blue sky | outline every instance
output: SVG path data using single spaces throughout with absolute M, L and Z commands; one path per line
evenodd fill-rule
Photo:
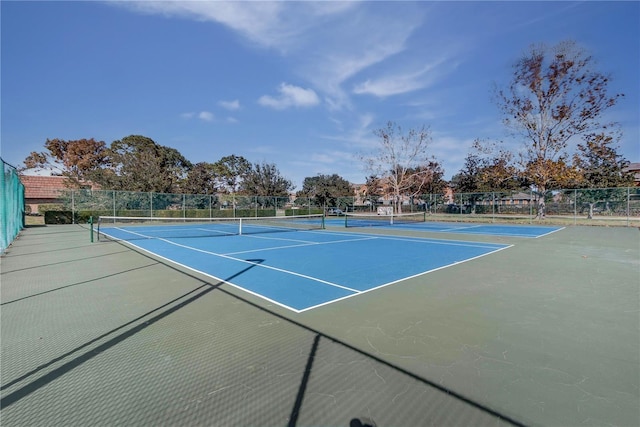
M 93 138 L 108 143 L 132 134 L 147 135 L 159 144 L 176 148 L 192 162 L 214 162 L 227 155 L 245 156 L 249 161 L 275 163 L 282 174 L 300 189 L 304 177 L 336 173 L 353 182 L 364 182 L 366 175 L 357 154 L 369 152 L 377 141 L 372 132 L 392 120 L 406 129 L 430 126 L 433 138 L 431 152 L 444 167 L 446 179 L 458 172 L 474 138 L 507 139 L 498 109 L 491 99 L 492 85 L 508 85 L 512 64 L 535 43 L 553 44 L 571 38 L 595 56 L 600 71 L 612 74 L 611 92 L 623 92 L 625 97 L 606 117 L 621 123 L 624 135 L 619 152 L 629 160 L 640 161 L 640 2 L 234 2 L 17 2 L 1 1 L 1 153 L 5 161 L 19 166 L 31 151 L 42 151 L 46 138 L 76 139 Z

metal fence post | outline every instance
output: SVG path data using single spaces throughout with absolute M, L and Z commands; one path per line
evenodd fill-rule
M 577 225 L 577 189 L 574 189 L 574 225 Z
M 630 187 L 627 187 L 627 225 L 629 228 L 630 224 L 630 218 L 631 214 L 630 209 Z
M 492 192 L 492 223 L 496 222 L 495 221 L 495 206 L 496 202 L 495 197 L 495 192 Z

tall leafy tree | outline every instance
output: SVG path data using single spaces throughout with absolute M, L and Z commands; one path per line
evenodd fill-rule
M 514 163 L 513 154 L 509 151 L 503 148 L 502 142 L 484 141 L 477 139 L 473 143 L 471 152 L 466 156 L 464 168 L 460 172 L 462 181 L 458 184 L 462 187 L 459 190 L 473 192 L 482 192 L 509 191 L 523 188 L 527 182 L 522 180 L 521 175 L 517 167 Z
M 274 163 L 255 163 L 246 175 L 241 185 L 242 192 L 248 195 L 252 195 L 266 197 L 288 197 L 290 191 L 292 191 L 295 187 L 291 181 L 283 177 Z
M 328 206 L 333 207 L 338 206 L 341 198 L 350 197 L 354 195 L 353 189 L 350 183 L 342 177 L 336 174 L 328 175 L 320 174 L 313 177 L 306 177 L 303 182 L 303 187 L 295 196 L 302 197 L 312 198 L 317 206 Z
M 429 155 L 428 148 L 431 141 L 431 134 L 429 129 L 423 126 L 419 129 L 411 129 L 405 133 L 399 124 L 389 121 L 386 127 L 375 130 L 374 134 L 379 138 L 379 144 L 373 152 L 360 156 L 367 170 L 373 175 L 379 176 L 385 180 L 386 187 L 390 189 L 396 206 L 397 212 L 401 212 L 401 196 L 414 192 L 420 192 L 420 188 L 416 188 L 416 183 L 425 183 L 424 175 L 428 174 L 428 164 L 434 160 Z
M 610 202 L 622 202 L 626 197 L 626 191 L 617 187 L 633 186 L 633 174 L 625 170 L 630 163 L 618 153 L 616 144 L 620 137 L 620 133 L 612 131 L 588 135 L 583 143 L 578 145 L 578 150 L 574 156 L 574 165 L 579 175 L 577 187 L 581 189 L 579 193 L 579 202 L 586 204 L 588 208 L 588 219 L 593 218 L 594 208 L 597 203 L 604 203 L 606 211 L 610 209 Z
M 463 167 L 458 174 L 452 178 L 452 186 L 457 192 L 468 193 L 466 199 L 474 212 L 478 201 L 484 199 L 489 200 L 489 196 L 494 197 L 496 192 L 501 193 L 509 192 L 524 187 L 526 183 L 521 180 L 519 173 L 512 160 L 514 156 L 508 151 L 502 149 L 500 142 L 491 142 L 476 140 L 466 158 Z
M 380 198 L 384 195 L 384 191 L 382 185 L 381 179 L 375 175 L 371 175 L 366 178 L 365 189 L 364 194 L 362 194 L 363 199 L 374 205 L 377 203 Z
M 48 170 L 56 174 L 68 177 L 70 186 L 78 187 L 83 181 L 91 181 L 95 182 L 102 181 L 101 177 L 109 160 L 105 142 L 92 139 L 67 140 L 57 139 L 47 139 L 44 145 L 46 151 L 38 152 L 32 152 L 24 161 L 25 167 L 21 170 Z
M 217 169 L 214 164 L 205 162 L 199 162 L 192 166 L 187 173 L 186 177 L 180 186 L 183 192 L 189 194 L 215 194 L 218 190 L 217 186 L 218 180 Z
M 463 166 L 458 173 L 452 177 L 451 183 L 453 188 L 456 192 L 467 193 L 471 193 L 481 191 L 481 186 L 482 188 L 480 173 L 482 168 L 481 161 L 481 157 L 476 153 L 471 152 L 466 155 Z
M 113 142 L 109 149 L 111 165 L 115 175 L 111 183 L 111 188 L 120 190 L 164 193 L 179 192 L 179 184 L 185 177 L 192 164 L 175 149 L 157 144 L 150 138 L 138 135 L 132 135 Z
M 496 90 L 496 101 L 504 116 L 504 124 L 525 143 L 519 161 L 524 177 L 530 181 L 538 193 L 543 196 L 550 189 L 557 188 L 570 181 L 574 172 L 570 164 L 570 149 L 584 136 L 598 132 L 612 126 L 602 121 L 604 112 L 615 105 L 623 94 L 608 94 L 609 76 L 596 70 L 594 60 L 573 41 L 565 41 L 553 46 L 535 46 L 515 63 L 511 82 L 507 88 Z M 545 214 L 544 197 L 539 197 L 538 216 L 542 218 Z
M 251 163 L 242 156 L 230 155 L 222 158 L 214 164 L 219 181 L 219 186 L 225 191 L 231 193 L 236 193 L 239 189 L 242 182 L 250 172 L 252 167 Z

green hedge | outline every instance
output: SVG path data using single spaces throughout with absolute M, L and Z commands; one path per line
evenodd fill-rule
M 64 205 L 60 204 L 39 204 L 38 207 L 38 213 L 41 214 L 45 214 L 49 211 L 59 211 L 57 212 L 65 211 Z
M 71 211 L 45 211 L 44 214 L 44 220 L 45 224 L 73 224 L 73 215 Z

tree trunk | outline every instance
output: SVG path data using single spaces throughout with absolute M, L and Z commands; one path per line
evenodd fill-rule
M 546 207 L 545 198 L 544 196 L 546 192 L 545 189 L 540 189 L 539 194 L 540 194 L 538 202 L 538 209 L 537 216 L 536 218 L 540 220 L 545 218 L 546 216 Z

